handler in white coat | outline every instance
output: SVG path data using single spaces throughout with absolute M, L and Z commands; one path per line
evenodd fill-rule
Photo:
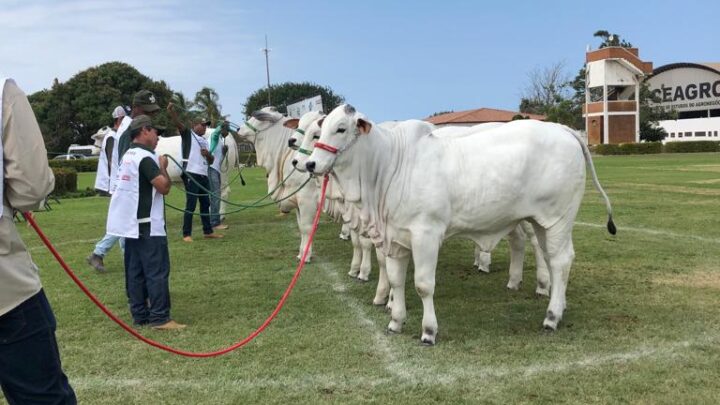
M 166 170 L 168 162 L 165 156 L 158 157 L 154 152 L 158 141 L 158 130 L 147 115 L 141 115 L 133 119 L 130 128 L 131 145 L 122 157 L 110 204 L 107 225 L 107 233 L 125 238 L 125 252 L 124 257 L 126 277 L 126 286 L 131 314 L 135 325 L 149 325 L 156 329 L 168 330 L 173 329 L 181 329 L 185 327 L 170 318 L 169 274 L 170 266 L 164 215 L 164 195 L 169 193 L 172 184 Z

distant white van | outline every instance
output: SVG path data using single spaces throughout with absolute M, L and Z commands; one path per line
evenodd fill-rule
M 85 145 L 71 144 L 68 149 L 67 154 L 72 155 L 74 154 L 79 155 L 83 155 L 89 157 L 95 157 L 99 156 L 100 152 L 100 148 L 94 145 Z

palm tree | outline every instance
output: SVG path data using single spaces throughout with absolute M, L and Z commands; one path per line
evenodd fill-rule
M 196 108 L 202 113 L 214 124 L 223 118 L 221 111 L 222 106 L 219 103 L 219 97 L 217 93 L 214 89 L 208 87 L 204 87 L 196 93 L 194 101 Z
M 189 122 L 194 114 L 193 109 L 195 106 L 194 102 L 186 99 L 183 93 L 178 91 L 173 93 L 172 98 L 173 103 L 177 108 L 178 114 L 182 122 Z

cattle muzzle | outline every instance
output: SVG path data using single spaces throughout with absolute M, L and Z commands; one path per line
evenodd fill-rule
M 315 168 L 316 166 L 316 162 L 312 161 L 308 161 L 307 163 L 306 161 L 306 168 L 310 173 L 314 173 Z

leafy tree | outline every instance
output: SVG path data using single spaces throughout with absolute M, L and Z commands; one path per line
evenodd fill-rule
M 569 79 L 564 70 L 564 64 L 561 62 L 544 69 L 535 69 L 529 73 L 529 84 L 524 91 L 519 108 L 521 113 L 527 113 L 545 115 L 548 121 L 560 123 L 577 128 L 582 124 L 576 119 L 578 107 L 574 104 L 570 94 L 570 89 L 573 83 Z
M 602 38 L 603 41 L 598 48 L 602 48 L 616 46 L 628 48 L 632 47 L 631 43 L 621 39 L 620 35 L 616 34 L 612 34 L 605 30 L 598 30 L 592 35 L 595 37 Z
M 110 113 L 116 105 L 130 106 L 134 93 L 144 88 L 153 92 L 160 106 L 165 106 L 172 96 L 172 92 L 164 81 L 155 81 L 137 71 L 133 66 L 119 62 L 110 62 L 79 72 L 65 83 L 61 83 L 56 79 L 50 89 L 42 90 L 28 96 L 45 139 L 46 148 L 51 152 L 64 153 L 71 143 L 86 144 L 90 143 L 90 136 L 103 126 L 111 124 L 112 120 Z M 159 124 L 164 125 L 168 122 L 163 110 L 156 118 Z
M 658 105 L 652 106 L 651 103 L 658 103 L 661 101 L 659 96 L 654 95 L 650 90 L 648 85 L 645 81 L 641 86 L 640 93 L 640 125 L 640 141 L 653 142 L 662 141 L 668 134 L 662 127 L 658 126 L 658 121 L 665 120 L 677 119 L 677 111 L 667 111 L 662 107 Z
M 306 98 L 313 97 L 319 95 L 322 97 L 323 111 L 327 113 L 345 101 L 344 97 L 335 94 L 331 88 L 326 86 L 322 86 L 308 82 L 297 83 L 287 82 L 277 85 L 271 86 L 271 99 L 274 106 L 283 114 L 287 114 L 287 105 L 300 101 Z M 267 106 L 268 96 L 268 88 L 262 88 L 257 90 L 249 96 L 245 104 L 245 110 L 244 112 L 247 118 L 255 111 Z
M 451 110 L 447 110 L 449 111 L 441 111 L 433 113 L 430 117 L 433 117 L 446 114 L 452 113 L 455 111 Z
M 194 101 L 195 106 L 199 112 L 205 116 L 213 123 L 214 123 L 223 118 L 221 111 L 222 106 L 219 103 L 219 97 L 217 93 L 214 89 L 208 87 L 204 87 L 196 93 Z

